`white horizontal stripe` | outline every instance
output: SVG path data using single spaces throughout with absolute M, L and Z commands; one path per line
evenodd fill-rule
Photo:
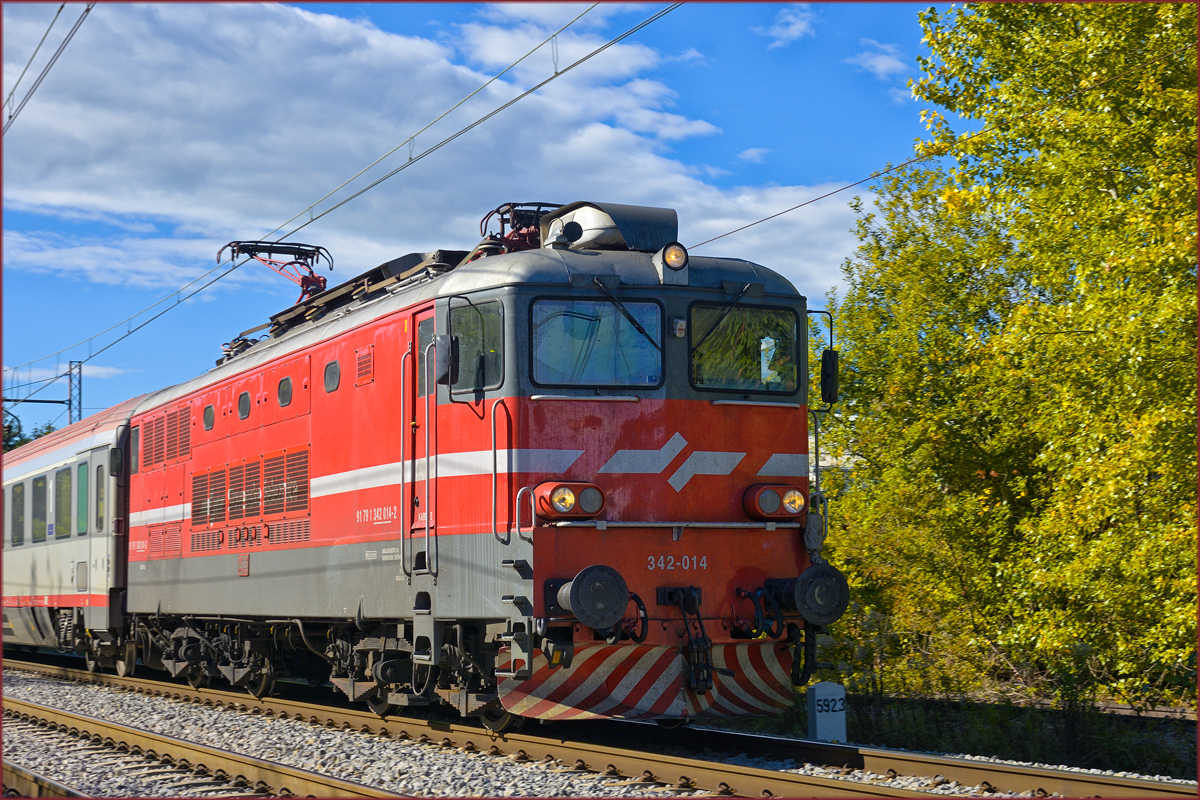
M 413 471 L 413 461 L 386 464 L 311 478 L 310 496 L 314 498 L 387 486 L 399 486 Z M 518 449 L 514 450 L 497 450 L 496 455 L 496 470 L 501 473 L 560 473 L 565 471 L 583 454 L 581 450 Z M 493 454 L 491 450 L 441 454 L 434 458 L 435 478 L 444 478 L 493 474 Z M 415 481 L 419 482 L 425 479 L 425 458 L 417 458 L 415 465 Z
M 130 527 L 134 527 L 146 525 L 162 524 L 181 521 L 191 516 L 191 503 L 177 505 L 137 512 L 130 515 Z

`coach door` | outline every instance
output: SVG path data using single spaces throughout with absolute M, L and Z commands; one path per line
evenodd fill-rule
M 430 549 L 428 540 L 435 530 L 436 520 L 434 510 L 436 499 L 435 489 L 437 440 L 436 432 L 436 385 L 434 381 L 434 354 L 433 347 L 435 327 L 433 307 L 413 315 L 413 324 L 410 329 L 413 350 L 406 360 L 406 379 L 409 385 L 406 394 L 416 400 L 410 404 L 405 414 L 410 432 L 405 457 L 410 461 L 406 476 L 410 481 L 410 529 L 413 534 L 411 556 L 415 570 L 427 569 L 436 572 L 436 544 Z
M 108 595 L 112 565 L 110 560 L 112 491 L 108 468 L 108 447 L 91 450 L 87 462 L 81 462 L 81 471 L 86 468 L 86 503 L 82 502 L 78 513 L 86 516 L 86 522 L 80 519 L 79 528 L 88 532 L 88 564 L 87 591 L 94 597 L 98 595 Z M 107 603 L 100 605 L 93 603 L 85 609 L 85 624 L 90 628 L 108 628 L 108 612 Z M 85 491 L 80 489 L 80 500 L 84 501 Z

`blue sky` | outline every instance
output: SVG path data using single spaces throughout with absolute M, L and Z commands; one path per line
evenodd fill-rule
M 18 385 L 52 376 L 114 341 L 113 333 L 57 356 L 45 358 L 134 315 L 213 267 L 217 250 L 229 240 L 262 237 L 415 132 L 588 7 L 576 4 L 177 4 L 96 6 L 3 140 L 3 357 L 6 397 L 25 394 Z M 688 3 L 291 238 L 323 245 L 335 255 L 334 284 L 400 254 L 439 248 L 468 249 L 478 240 L 478 221 L 501 202 L 593 200 L 677 208 L 684 245 L 702 241 L 907 159 L 924 127 L 906 85 L 924 51 L 917 16 L 927 3 L 760 4 Z M 85 414 L 192 377 L 211 367 L 225 341 L 292 304 L 296 287 L 253 262 L 87 362 L 83 390 Z M 848 204 L 860 187 L 695 251 L 751 259 L 787 275 L 818 307 L 854 248 Z M 415 141 L 421 151 L 544 79 L 571 62 L 667 6 L 660 4 L 602 4 Z M 59 4 L 24 3 L 3 5 L 4 92 L 7 96 Z M 18 102 L 83 8 L 68 6 L 15 94 Z M 49 420 L 65 425 L 65 406 L 15 406 L 26 428 Z M 406 147 L 365 176 L 373 179 L 406 160 Z M 63 381 L 41 390 L 38 398 L 66 398 Z

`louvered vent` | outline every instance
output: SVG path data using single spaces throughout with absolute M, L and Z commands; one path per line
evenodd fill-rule
M 193 475 L 192 484 L 191 521 L 193 525 L 203 525 L 208 523 L 208 475 L 204 475 Z
M 176 527 L 152 529 L 149 534 L 149 542 L 148 555 L 150 559 L 178 558 L 181 554 L 181 542 L 180 538 L 181 528 Z
M 228 471 L 228 518 L 230 522 L 244 518 L 245 503 L 245 465 L 240 465 L 235 467 L 230 467 Z
M 165 460 L 173 460 L 177 458 L 179 454 L 179 415 L 173 412 L 166 415 L 166 435 Z
M 244 518 L 253 518 L 260 516 L 261 500 L 261 474 L 262 464 L 257 462 L 245 465 L 243 499 Z
M 308 473 L 308 450 L 291 453 L 286 456 L 286 511 L 290 512 L 308 509 L 308 490 L 309 486 Z
M 268 515 L 284 513 L 286 505 L 286 480 L 285 457 L 279 456 L 265 460 L 264 473 L 264 503 L 263 514 Z
M 373 344 L 366 347 L 356 350 L 356 379 L 355 386 L 361 386 L 373 382 Z
M 228 549 L 237 549 L 257 546 L 262 544 L 262 538 L 263 530 L 261 526 L 253 526 L 229 530 L 228 543 Z
M 310 519 L 304 519 L 284 522 L 268 525 L 267 538 L 271 544 L 282 544 L 296 542 L 306 542 L 310 540 L 310 532 L 311 528 Z
M 220 549 L 222 541 L 222 531 L 216 530 L 210 530 L 206 531 L 196 532 L 191 534 L 191 552 L 197 552 L 210 551 Z
M 154 440 L 153 461 L 154 464 L 159 464 L 163 462 L 165 457 L 165 435 L 166 419 L 164 414 L 153 421 L 154 432 L 153 436 Z
M 208 479 L 208 522 L 211 524 L 224 522 L 226 518 L 226 474 L 223 469 L 209 474 Z
M 190 407 L 185 407 L 178 410 L 176 414 L 179 419 L 178 457 L 183 458 L 190 456 L 190 436 L 191 418 Z

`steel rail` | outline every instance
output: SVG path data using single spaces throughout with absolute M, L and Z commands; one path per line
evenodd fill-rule
M 27 798 L 87 798 L 92 797 L 68 786 L 52 780 L 34 771 L 6 760 L 3 764 L 3 785 L 6 793 L 10 791 L 17 792 L 16 796 Z
M 4 715 L 54 726 L 78 736 L 112 742 L 115 747 L 127 747 L 130 751 L 215 774 L 219 772 L 231 777 L 233 783 L 249 787 L 255 791 L 269 792 L 273 796 L 354 797 L 395 797 L 395 794 L 341 779 L 200 744 L 38 704 L 3 697 Z
M 821 778 L 655 754 L 653 749 L 667 746 L 692 752 L 743 752 L 757 757 L 866 771 L 883 776 L 943 777 L 966 786 L 991 787 L 991 791 L 1102 798 L 1196 798 L 1198 789 L 1194 785 L 967 759 L 693 727 L 680 728 L 667 734 L 653 723 L 595 722 L 579 741 L 519 734 L 497 734 L 474 727 L 434 720 L 377 716 L 369 712 L 274 698 L 257 700 L 247 693 L 193 688 L 185 685 L 96 673 L 62 667 L 6 660 L 8 666 L 77 681 L 127 688 L 136 692 L 209 705 L 229 707 L 332 727 L 372 733 L 534 760 L 553 760 L 619 776 L 650 776 L 658 782 L 742 796 L 835 796 L 839 795 L 917 797 L 931 794 L 856 781 Z M 599 738 L 619 739 L 627 749 L 612 748 L 586 741 Z

